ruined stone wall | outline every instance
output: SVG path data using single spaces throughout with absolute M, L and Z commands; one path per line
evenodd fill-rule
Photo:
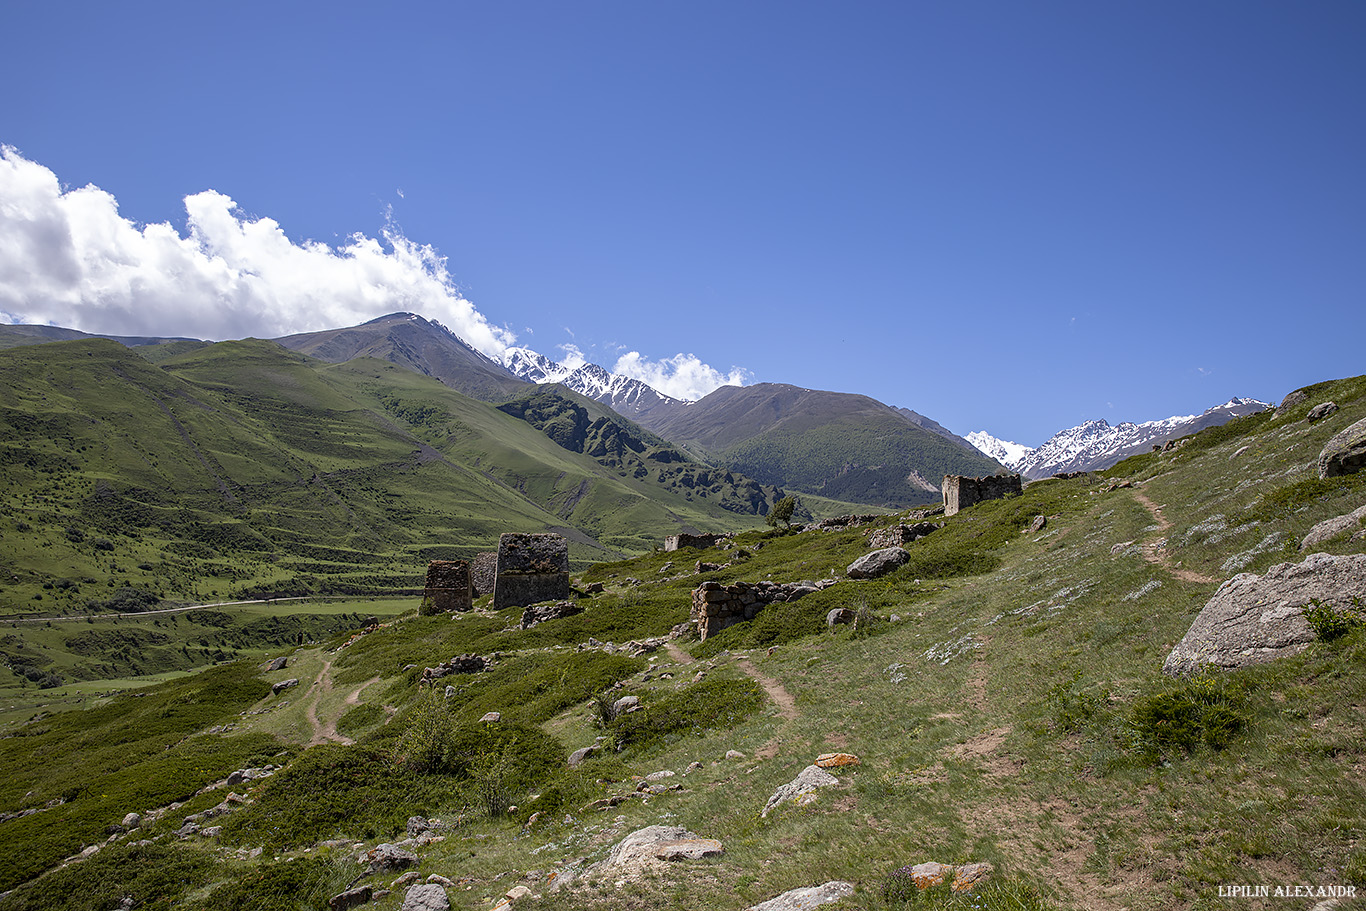
M 726 587 L 715 581 L 706 581 L 692 592 L 690 622 L 696 626 L 699 639 L 704 641 L 707 637 L 735 624 L 751 620 L 766 607 L 774 603 L 791 601 L 834 584 L 834 579 L 816 582 L 777 583 L 763 581 L 755 583 L 740 582 Z
M 570 596 L 568 550 L 567 541 L 563 536 L 551 533 L 539 534 L 505 533 L 500 538 L 492 607 L 497 610 L 512 606 L 524 606 L 544 601 L 566 600 Z
M 871 532 L 868 537 L 868 546 L 874 550 L 889 548 L 912 542 L 937 530 L 941 525 L 930 522 L 920 522 L 910 525 L 900 524 Z
M 471 578 L 473 590 L 476 597 L 492 594 L 494 590 L 497 570 L 497 552 L 485 552 L 477 555 L 471 566 Z
M 668 536 L 664 539 L 664 552 L 672 552 L 684 548 L 706 549 L 714 546 L 720 541 L 728 537 L 727 535 L 717 534 L 705 534 L 697 535 L 682 533 Z
M 430 562 L 427 572 L 423 599 L 419 613 L 426 615 L 446 613 L 456 611 L 469 611 L 472 607 L 472 590 L 469 564 L 462 560 L 438 560 Z
M 1017 475 L 998 475 L 976 478 L 949 475 L 945 475 L 943 480 L 944 516 L 950 516 L 979 502 L 1022 494 L 1021 477 Z

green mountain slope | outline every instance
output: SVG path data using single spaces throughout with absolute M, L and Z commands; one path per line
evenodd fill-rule
M 221 343 L 169 357 L 156 366 L 114 342 L 95 340 L 16 348 L 0 354 L 0 385 L 7 393 L 0 411 L 3 534 L 0 545 L 11 579 L 3 594 L 5 609 L 76 608 L 125 586 L 182 599 L 319 592 L 379 592 L 417 587 L 431 556 L 466 557 L 493 548 L 501 532 L 559 529 L 570 537 L 574 562 L 648 549 L 679 528 L 732 528 L 758 522 L 631 477 L 622 477 L 586 456 L 566 451 L 523 422 L 393 364 L 365 359 L 329 366 L 261 340 Z
M 1289 658 L 1182 680 L 1163 676 L 1162 661 L 1212 594 L 1232 575 L 1305 559 L 1309 552 L 1366 555 L 1366 535 L 1346 533 L 1301 552 L 1307 531 L 1366 503 L 1366 473 L 1320 480 L 1314 466 L 1323 443 L 1366 415 L 1366 376 L 1309 387 L 1308 398 L 1279 416 L 1267 411 L 1198 433 L 1175 450 L 1136 456 L 1101 474 L 1033 482 L 1017 497 L 973 505 L 906 547 L 908 563 L 877 580 L 849 580 L 766 608 L 703 642 L 681 638 L 646 656 L 603 645 L 663 635 L 687 618 L 698 585 L 845 577 L 875 529 L 910 517 L 886 517 L 862 528 L 744 533 L 709 551 L 654 553 L 590 567 L 578 580 L 606 590 L 575 599 L 581 612 L 520 630 L 520 610 L 400 619 L 361 636 L 288 651 L 291 667 L 270 673 L 244 662 L 7 729 L 0 745 L 0 909 L 117 907 L 125 895 L 144 908 L 324 907 L 361 873 L 366 850 L 405 837 L 410 816 L 439 821 L 438 839 L 413 842 L 421 876 L 443 876 L 452 908 L 489 909 L 516 883 L 532 891 L 516 903 L 532 911 L 700 908 L 741 911 L 789 890 L 841 879 L 853 887 L 843 906 L 864 909 L 1238 909 L 1257 906 L 1228 885 L 1319 890 L 1263 903 L 1307 908 L 1322 896 L 1366 889 L 1366 622 L 1349 622 Z M 724 844 L 721 855 L 663 862 L 638 879 L 624 870 L 593 871 L 631 831 L 673 824 Z M 836 782 L 763 814 L 768 799 L 823 753 L 852 753 L 859 762 L 831 768 Z M 907 866 L 990 862 L 991 878 L 968 895 L 942 885 L 920 892 Z M 489 670 L 418 685 L 423 666 L 467 652 L 493 657 Z M 5 652 L 28 661 L 46 642 L 11 629 Z M 182 827 L 186 818 L 226 804 L 213 835 Z M 282 765 L 271 777 L 213 786 L 236 768 Z M 128 834 L 113 830 L 124 813 L 169 807 Z M 407 891 L 400 886 L 366 906 L 399 911 Z M 827 627 L 833 608 L 853 609 L 855 623 Z M 565 757 L 596 742 L 600 750 L 571 769 Z M 273 697 L 266 686 L 291 676 L 303 685 Z M 1330 399 L 1340 411 L 1310 422 L 1309 409 Z M 134 617 L 119 632 L 159 631 Z M 638 699 L 635 711 L 611 711 L 623 695 Z M 388 890 L 396 872 L 362 880 Z M 83 848 L 92 856 L 58 868 Z
M 897 410 L 864 396 L 811 390 L 779 384 L 758 384 L 746 387 L 723 387 L 684 409 L 676 409 L 664 422 L 650 422 L 650 429 L 683 446 L 762 482 L 842 500 L 885 506 L 903 506 L 939 500 L 943 474 L 987 475 L 1001 468 L 979 452 L 920 427 Z

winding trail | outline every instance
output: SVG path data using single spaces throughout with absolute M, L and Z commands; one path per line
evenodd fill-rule
M 756 668 L 748 658 L 737 658 L 735 662 L 737 668 L 757 682 L 777 707 L 779 717 L 788 721 L 796 720 L 800 714 L 796 706 L 795 697 L 778 681 L 764 674 Z M 671 641 L 666 645 L 666 649 L 671 657 L 681 664 L 692 664 L 696 660 Z
M 318 719 L 318 708 L 324 695 L 332 691 L 333 685 L 330 673 L 333 659 L 329 657 L 324 659 L 323 665 L 311 686 L 305 711 L 305 717 L 312 731 L 312 735 L 306 746 L 314 746 L 329 742 L 352 745 L 354 740 L 338 733 L 337 726 L 341 712 L 325 720 Z M 374 677 L 361 684 L 344 697 L 343 705 L 353 707 L 360 704 L 360 694 L 369 686 L 379 681 L 380 677 Z
M 1185 581 L 1204 584 L 1214 583 L 1220 580 L 1174 566 L 1161 546 L 1161 541 L 1154 540 L 1141 544 L 1140 548 L 1146 562 L 1159 566 L 1172 575 Z M 1157 534 L 1162 534 L 1172 527 L 1172 523 L 1165 517 L 1160 506 L 1144 493 L 1137 489 L 1132 490 L 1135 499 L 1151 513 L 1158 526 Z

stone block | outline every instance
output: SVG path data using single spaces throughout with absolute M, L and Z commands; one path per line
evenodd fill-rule
M 426 615 L 470 611 L 473 597 L 469 562 L 461 560 L 436 560 L 429 563 L 424 591 L 424 596 L 419 613 Z

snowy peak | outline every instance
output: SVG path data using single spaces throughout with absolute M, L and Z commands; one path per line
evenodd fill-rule
M 1221 425 L 1234 418 L 1265 410 L 1269 404 L 1253 399 L 1235 397 L 1198 415 L 1173 416 L 1162 420 L 1139 423 L 1125 422 L 1112 426 L 1103 419 L 1090 420 L 1056 434 L 1039 447 L 1032 449 L 1000 440 L 985 432 L 970 433 L 967 438 L 975 446 L 1010 469 L 1032 479 L 1047 477 L 1060 472 L 1102 470 L 1128 457 L 1170 440 L 1186 436 L 1208 427 Z
M 965 439 L 982 453 L 1008 467 L 1017 462 L 1033 451 L 1031 447 L 1009 441 L 1001 440 L 984 431 L 976 431 L 966 435 Z
M 656 409 L 666 409 L 687 404 L 661 393 L 641 381 L 622 375 L 611 373 L 601 366 L 591 363 L 571 368 L 527 348 L 509 347 L 504 356 L 503 365 L 515 376 L 533 383 L 559 383 L 576 392 L 607 405 L 619 413 L 638 421 Z

